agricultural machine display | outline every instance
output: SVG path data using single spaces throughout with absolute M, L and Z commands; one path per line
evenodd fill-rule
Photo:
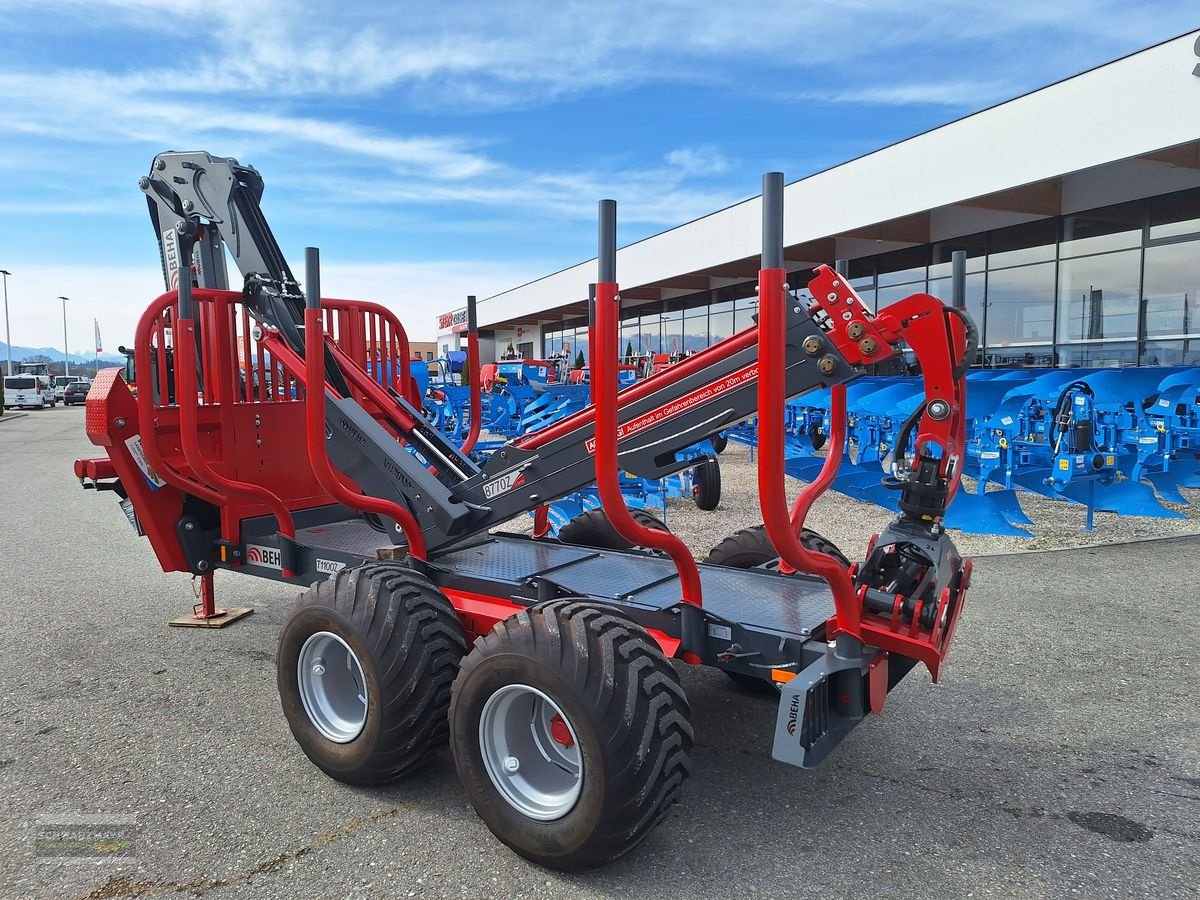
M 551 361 L 526 359 L 483 364 L 478 381 L 460 376 L 456 380 L 444 360 L 438 360 L 439 379 L 424 392 L 424 415 L 460 449 L 468 439 L 473 408 L 479 408 L 480 432 L 470 446 L 470 455 L 478 464 L 513 438 L 532 434 L 589 406 L 590 370 L 587 366 L 564 373 Z M 725 446 L 719 436 L 676 453 L 678 461 L 702 461 L 662 478 L 644 478 L 622 470 L 620 482 L 626 505 L 635 509 L 653 508 L 666 516 L 668 498 L 690 498 L 703 510 L 716 510 L 721 498 L 721 473 L 716 456 Z M 557 537 L 561 526 L 600 505 L 598 488 L 593 484 L 551 502 L 546 520 L 550 535 Z M 639 370 L 633 365 L 618 365 L 619 390 L 638 382 Z M 475 303 L 475 297 L 469 296 L 468 307 Z
M 87 400 L 87 434 L 107 455 L 75 462 L 83 486 L 116 492 L 133 527 L 147 536 L 164 570 L 192 573 L 201 583 L 197 622 L 217 621 L 213 574 L 221 568 L 305 588 L 282 628 L 276 677 L 285 716 L 302 751 L 328 775 L 351 784 L 379 784 L 411 772 L 448 744 L 471 804 L 498 838 L 526 859 L 562 870 L 605 864 L 633 848 L 663 819 L 693 767 L 689 704 L 672 661 L 717 668 L 735 678 L 779 689 L 772 755 L 804 768 L 819 764 L 918 662 L 938 677 L 963 607 L 971 572 L 943 528 L 941 516 L 958 487 L 965 450 L 965 375 L 976 345 L 970 318 L 921 293 L 872 314 L 839 275 L 822 265 L 809 285 L 814 301 L 802 304 L 786 284 L 782 248 L 783 176 L 764 179 L 760 324 L 617 393 L 616 204 L 602 200 L 589 407 L 500 447 L 479 465 L 422 417 L 404 330 L 383 306 L 321 297 L 318 251 L 308 250 L 302 292 L 259 211 L 262 180 L 254 169 L 197 152 L 160 154 L 143 184 L 161 241 L 167 290 L 141 316 L 134 343 L 139 385 L 135 399 L 115 369 L 100 374 Z M 852 565 L 830 544 L 803 527 L 808 508 L 833 479 L 842 458 L 847 387 L 869 366 L 894 356 L 904 341 L 924 370 L 924 395 L 904 424 L 917 435 L 914 451 L 898 460 L 891 481 L 901 513 L 871 540 L 863 563 Z M 626 509 L 617 472 L 660 478 L 697 462 L 676 455 L 757 412 L 761 527 L 732 536 L 699 565 L 681 540 Z M 814 480 L 789 511 L 783 490 L 786 398 L 825 389 L 830 391 L 829 455 Z M 596 481 L 605 525 L 634 549 L 569 543 L 490 530 Z M 224 243 L 245 279 L 241 291 L 223 290 L 217 258 Z
M 1022 491 L 1082 505 L 1084 527 L 1091 531 L 1095 510 L 1158 518 L 1184 518 L 1161 502 L 1188 503 L 1179 487 L 1200 488 L 1200 431 L 1200 366 L 1172 368 L 975 370 L 968 374 L 967 435 L 963 472 L 976 480 L 975 492 L 958 492 L 945 518 L 947 526 L 974 533 L 1029 536 L 1030 520 L 1019 505 Z M 857 499 L 896 509 L 896 496 L 879 481 L 902 439 L 903 424 L 922 399 L 920 379 L 892 376 L 861 379 L 848 388 L 848 436 L 842 466 L 832 488 Z M 790 402 L 785 413 L 787 474 L 807 482 L 820 470 L 830 415 L 829 391 L 817 391 Z M 732 439 L 755 446 L 758 431 L 754 422 L 733 429 Z

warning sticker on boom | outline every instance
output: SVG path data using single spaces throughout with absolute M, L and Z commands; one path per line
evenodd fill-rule
M 649 428 L 756 380 L 758 373 L 758 363 L 753 363 L 719 380 L 697 389 L 667 404 L 620 425 L 617 430 L 618 441 Z M 596 444 L 595 437 L 586 442 L 588 452 L 594 452 Z
M 152 489 L 156 490 L 165 484 L 162 478 L 151 467 L 145 455 L 140 436 L 136 434 L 125 440 L 125 444 L 135 463 L 142 472 Z

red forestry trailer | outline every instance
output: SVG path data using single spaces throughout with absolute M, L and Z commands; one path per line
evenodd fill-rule
M 689 704 L 672 661 L 718 668 L 737 680 L 772 687 L 780 694 L 772 756 L 793 766 L 816 766 L 918 662 L 937 678 L 962 609 L 971 572 L 942 527 L 942 516 L 958 485 L 963 456 L 965 376 L 977 338 L 968 316 L 920 293 L 872 314 L 839 274 L 821 265 L 804 294 L 787 285 L 782 252 L 783 179 L 777 172 L 765 177 L 759 323 L 619 393 L 615 203 L 601 201 L 590 407 L 548 429 L 511 441 L 479 466 L 422 419 L 403 326 L 381 305 L 321 297 L 318 252 L 309 248 L 302 291 L 261 215 L 262 180 L 254 169 L 200 152 L 159 154 L 143 184 L 162 249 L 167 292 L 149 304 L 133 343 L 139 387 L 134 397 L 116 369 L 101 373 L 87 398 L 87 434 L 107 455 L 74 464 L 83 486 L 116 491 L 133 526 L 148 537 L 164 571 L 190 572 L 201 580 L 200 618 L 216 617 L 212 574 L 224 569 L 304 587 L 280 634 L 276 672 L 283 710 L 299 746 L 322 771 L 349 784 L 378 784 L 410 773 L 448 743 L 467 795 L 492 832 L 520 855 L 548 867 L 570 869 L 606 864 L 637 845 L 663 817 L 692 768 Z M 924 372 L 925 398 L 904 429 L 916 435 L 912 457 L 898 456 L 889 482 L 899 493 L 900 515 L 871 540 L 863 562 L 851 565 L 835 547 L 803 527 L 808 508 L 837 472 L 845 437 L 845 385 L 904 345 L 910 348 Z M 675 455 L 758 411 L 761 526 L 728 538 L 700 565 L 677 537 L 632 515 L 622 502 L 618 471 L 655 479 L 700 462 Z M 784 493 L 783 424 L 787 397 L 831 387 L 834 420 L 825 469 L 789 510 Z M 495 526 L 594 482 L 609 524 L 594 531 L 595 547 L 491 531 Z M 223 289 L 225 247 L 244 276 L 240 292 Z

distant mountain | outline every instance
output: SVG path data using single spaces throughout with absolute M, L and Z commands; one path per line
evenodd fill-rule
M 63 350 L 51 347 L 35 348 L 13 345 L 11 354 L 14 364 L 36 356 L 46 356 L 53 362 L 61 362 L 63 358 Z M 93 363 L 96 354 L 88 354 L 84 355 L 72 353 L 69 358 L 72 363 L 86 364 Z M 110 354 L 100 354 L 100 361 L 122 365 L 125 361 L 123 356 L 114 356 Z M 0 340 L 0 367 L 5 363 L 8 357 L 8 345 Z

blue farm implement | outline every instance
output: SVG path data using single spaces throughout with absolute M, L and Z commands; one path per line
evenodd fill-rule
M 974 370 L 967 375 L 970 389 L 965 409 L 966 452 L 962 471 L 976 482 L 974 492 L 958 492 L 944 519 L 949 526 L 973 533 L 1028 536 L 1030 520 L 1019 504 L 1022 491 L 1079 505 L 1084 508 L 1084 527 L 1092 529 L 1096 509 L 1130 517 L 1181 518 L 1185 515 L 1163 503 L 1188 504 L 1180 488 L 1200 488 L 1200 368 L 1191 366 L 1112 369 L 1046 369 Z M 848 388 L 847 441 L 843 463 L 832 487 L 850 497 L 896 509 L 894 492 L 888 488 L 888 465 L 900 443 L 911 443 L 905 424 L 921 404 L 920 379 L 901 376 L 863 378 Z M 828 392 L 816 391 L 790 402 L 785 413 L 786 473 L 810 482 L 823 466 L 822 451 L 831 428 Z M 757 430 L 752 423 L 731 430 L 732 439 L 755 446 Z

